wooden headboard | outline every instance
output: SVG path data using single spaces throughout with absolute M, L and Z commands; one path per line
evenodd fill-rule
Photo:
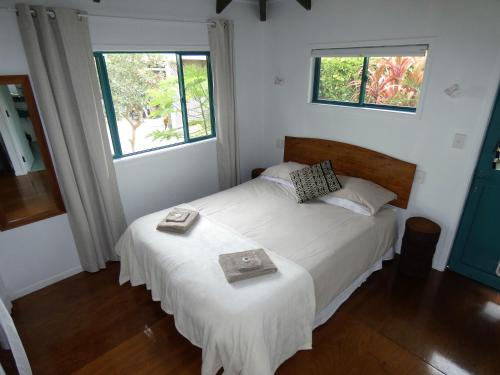
M 371 181 L 397 194 L 398 198 L 390 203 L 401 208 L 407 208 L 416 169 L 416 165 L 389 156 L 378 152 L 357 146 L 340 142 L 320 139 L 306 138 L 285 137 L 284 162 L 291 161 L 311 165 L 326 160 L 331 160 L 336 174 L 362 178 Z

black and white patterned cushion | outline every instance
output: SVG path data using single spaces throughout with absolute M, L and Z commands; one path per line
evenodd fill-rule
M 290 173 L 290 177 L 295 188 L 298 203 L 302 203 L 325 195 L 331 192 L 341 189 L 340 183 L 334 172 L 330 161 L 328 160 Z
M 320 165 L 316 164 L 290 173 L 291 180 L 294 185 L 298 202 L 301 203 L 325 195 L 329 193 L 328 185 L 325 177 Z
M 333 169 L 332 164 L 330 160 L 325 160 L 318 165 L 320 165 L 328 185 L 328 188 L 330 192 L 334 192 L 339 190 L 343 188 Z

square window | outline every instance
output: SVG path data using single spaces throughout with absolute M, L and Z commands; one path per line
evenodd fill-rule
M 98 52 L 95 56 L 100 81 L 107 121 L 115 158 L 208 138 L 215 137 L 213 113 L 211 74 L 208 52 L 199 52 L 195 54 L 183 52 L 146 53 L 124 52 Z

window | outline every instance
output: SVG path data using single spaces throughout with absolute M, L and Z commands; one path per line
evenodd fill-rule
M 116 158 L 180 144 L 193 142 L 215 137 L 215 126 L 210 61 L 209 52 L 174 52 L 156 53 L 116 52 L 96 52 L 95 56 L 102 92 L 111 145 Z
M 313 50 L 312 55 L 314 59 L 314 73 L 312 102 L 360 107 L 379 108 L 410 112 L 415 112 L 420 99 L 428 47 L 427 45 L 380 47 L 329 49 Z

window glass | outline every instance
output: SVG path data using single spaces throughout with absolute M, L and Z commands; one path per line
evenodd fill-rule
M 352 102 L 356 103 L 359 101 L 361 77 L 363 69 L 363 57 L 323 57 L 320 62 L 319 83 L 318 98 L 324 100 L 344 102 Z
M 392 56 L 394 57 L 373 57 L 369 58 L 365 103 L 382 104 L 392 106 L 416 108 L 419 100 L 421 86 L 423 81 L 425 61 L 425 57 Z
M 118 133 L 123 155 L 155 148 L 184 141 L 180 100 L 178 88 L 177 65 L 175 54 L 114 53 L 105 55 L 107 71 L 115 114 Z
M 182 58 L 184 81 L 184 85 L 186 100 L 187 115 L 189 134 L 189 138 L 196 138 L 209 136 L 212 131 L 212 125 L 210 107 L 210 100 L 207 59 L 206 56 L 190 55 L 184 55 Z

